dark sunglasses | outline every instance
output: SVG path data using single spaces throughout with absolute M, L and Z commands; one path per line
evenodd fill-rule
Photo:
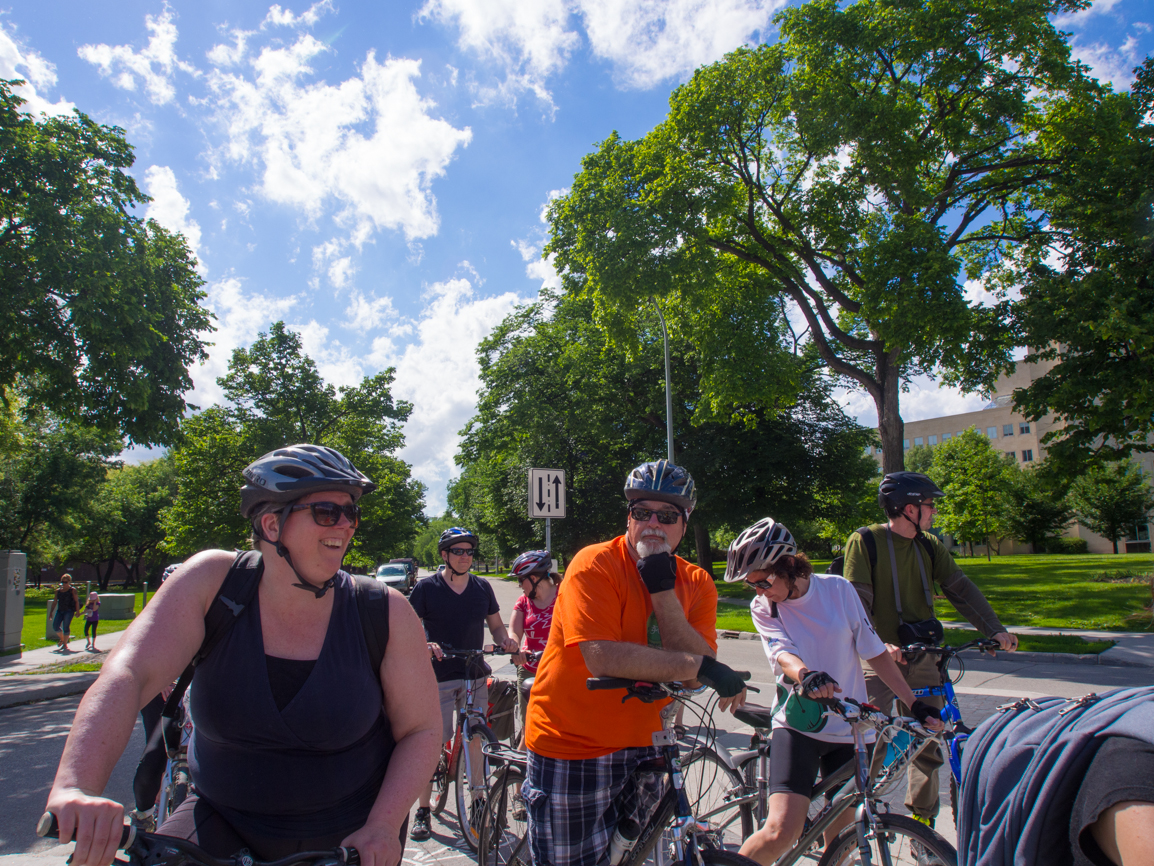
M 290 513 L 306 509 L 311 510 L 314 523 L 319 526 L 330 527 L 337 525 L 342 514 L 346 517 L 354 528 L 359 525 L 361 511 L 358 505 L 352 504 L 340 504 L 332 502 L 313 502 L 315 503 L 293 505 L 290 509 Z
M 452 547 L 447 549 L 450 554 L 457 556 L 469 556 L 471 557 L 475 555 L 475 551 L 473 548 L 457 547 Z
M 750 588 L 765 590 L 771 589 L 773 585 L 773 581 L 765 579 L 754 582 L 750 581 L 745 581 Z
M 629 513 L 633 520 L 644 523 L 649 521 L 651 516 L 656 515 L 659 523 L 666 525 L 671 525 L 676 524 L 681 516 L 680 511 L 664 510 L 655 510 L 639 506 L 634 506 L 629 509 Z

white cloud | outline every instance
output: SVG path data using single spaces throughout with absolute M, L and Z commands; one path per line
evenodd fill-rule
M 216 316 L 216 331 L 206 336 L 213 344 L 209 351 L 209 358 L 191 371 L 195 390 L 185 398 L 190 402 L 201 407 L 225 403 L 224 393 L 215 380 L 227 372 L 228 363 L 235 349 L 249 345 L 256 339 L 258 332 L 284 317 L 297 303 L 296 296 L 280 297 L 259 293 L 245 293 L 241 279 L 232 276 L 209 284 L 206 288 L 205 306 Z
M 329 328 L 320 324 L 314 319 L 303 325 L 289 325 L 290 329 L 298 333 L 301 338 L 303 353 L 314 361 L 321 376 L 324 381 L 337 387 L 359 385 L 366 375 L 359 354 L 355 354 L 337 340 L 329 336 Z
M 174 74 L 177 69 L 195 77 L 201 74 L 194 66 L 176 57 L 175 49 L 178 33 L 171 11 L 167 7 L 159 16 L 146 15 L 145 24 L 151 34 L 146 48 L 136 52 L 131 45 L 85 44 L 78 49 L 78 56 L 98 67 L 101 74 L 112 78 L 116 87 L 135 92 L 138 83 L 144 87 L 152 104 L 163 105 L 175 99 Z
M 909 422 L 980 410 L 989 400 L 978 394 L 965 394 L 955 388 L 941 385 L 924 375 L 911 379 L 909 391 L 900 395 L 900 412 L 904 421 Z M 863 390 L 852 390 L 841 388 L 835 391 L 834 398 L 850 416 L 866 427 L 877 427 L 877 411 L 872 397 Z
M 152 219 L 170 231 L 183 234 L 192 252 L 200 262 L 199 268 L 202 274 L 206 271 L 199 254 L 199 246 L 201 239 L 201 229 L 197 221 L 189 217 L 190 203 L 179 191 L 174 171 L 169 166 L 149 166 L 145 174 L 145 190 L 153 200 L 149 203 L 145 218 Z
M 1130 37 L 1117 49 L 1103 43 L 1083 44 L 1076 39 L 1072 45 L 1072 56 L 1088 66 L 1093 76 L 1101 81 L 1111 84 L 1116 91 L 1128 90 L 1134 79 L 1133 71 L 1140 61 L 1136 38 Z
M 668 0 L 659 4 L 642 0 L 578 0 L 586 25 L 589 40 L 595 54 L 612 62 L 629 87 L 649 88 L 665 80 L 687 76 L 699 66 L 718 60 L 726 53 L 751 40 L 757 32 L 763 33 L 770 26 L 772 15 L 786 4 L 783 0 Z
M 1086 25 L 1088 19 L 1094 16 L 1108 14 L 1122 0 L 1096 0 L 1087 8 L 1075 12 L 1058 15 L 1054 19 L 1055 26 L 1059 28 L 1079 28 Z
M 49 102 L 39 91 L 51 89 L 57 82 L 55 66 L 31 48 L 20 45 L 4 26 L 0 25 L 0 77 L 6 80 L 23 79 L 26 83 L 15 88 L 13 92 L 27 102 L 23 109 L 33 115 L 46 114 L 52 116 L 70 114 L 75 106 L 62 98 L 55 103 Z
M 526 263 L 526 275 L 532 279 L 540 280 L 542 289 L 560 290 L 562 283 L 555 267 L 556 254 L 550 254 L 546 257 L 542 257 L 542 250 L 547 239 L 548 209 L 552 201 L 567 194 L 569 189 L 550 190 L 539 212 L 540 227 L 527 238 L 511 241 L 511 245 L 515 248 Z
M 428 0 L 417 15 L 457 29 L 459 47 L 502 69 L 505 79 L 497 85 L 479 88 L 480 101 L 514 101 L 519 90 L 531 92 L 548 105 L 553 105 L 546 79 L 561 70 L 582 39 L 575 26 L 583 21 L 587 40 L 593 54 L 612 63 L 623 86 L 647 88 L 667 79 L 687 76 L 700 65 L 720 59 L 727 52 L 749 41 L 769 26 L 773 13 L 785 5 L 784 0 L 669 0 L 659 3 L 649 0 Z
M 468 279 L 456 278 L 428 286 L 424 296 L 425 306 L 415 326 L 415 337 L 398 357 L 389 337 L 378 338 L 367 361 L 377 368 L 397 367 L 393 395 L 413 403 L 414 410 L 405 428 L 406 446 L 398 455 L 413 465 L 413 475 L 428 486 L 427 513 L 440 514 L 446 506 L 446 483 L 458 473 L 453 460 L 460 439 L 458 433 L 475 411 L 477 395 L 481 385 L 475 347 L 523 300 L 511 292 L 489 297 L 479 297 Z
M 340 208 L 334 219 L 359 247 L 376 229 L 400 229 L 408 240 L 436 234 L 439 224 L 431 183 L 445 172 L 457 148 L 469 144 L 470 129 L 459 129 L 432 115 L 434 104 L 420 96 L 414 83 L 420 73 L 420 61 L 388 57 L 382 64 L 370 51 L 361 68 L 361 75 L 335 85 L 312 81 L 311 61 L 329 48 L 309 34 L 301 34 L 290 47 L 266 47 L 245 62 L 252 75 L 215 68 L 208 78 L 217 119 L 226 131 L 227 142 L 218 157 L 260 167 L 259 191 L 269 200 L 299 209 L 313 221 L 333 202 Z
M 351 329 L 363 332 L 380 328 L 382 324 L 388 323 L 390 336 L 395 336 L 400 332 L 407 332 L 412 329 L 409 325 L 399 322 L 399 314 L 393 304 L 392 298 L 387 296 L 379 297 L 368 297 L 357 290 L 352 290 L 349 306 L 345 310 L 347 318 L 345 325 Z
M 305 27 L 313 25 L 324 14 L 334 11 L 331 0 L 320 0 L 299 16 L 294 14 L 291 10 L 283 9 L 278 3 L 271 6 L 267 15 L 261 25 L 262 29 L 271 26 Z

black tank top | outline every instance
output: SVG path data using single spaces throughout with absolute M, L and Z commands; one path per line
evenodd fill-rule
M 314 667 L 296 695 L 279 711 L 270 684 L 262 637 L 258 596 L 244 611 L 222 641 L 198 667 L 190 698 L 194 729 L 189 751 L 189 767 L 198 793 L 239 829 L 279 838 L 302 839 L 355 830 L 364 824 L 377 795 L 395 744 L 384 709 L 379 677 L 372 671 L 350 576 L 341 571 L 333 588 L 334 604 L 324 643 Z

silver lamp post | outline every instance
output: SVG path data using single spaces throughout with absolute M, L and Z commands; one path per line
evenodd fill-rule
M 671 370 L 669 346 L 666 324 L 663 316 L 655 297 L 650 296 L 658 316 L 663 334 L 664 348 L 667 435 L 668 462 L 672 464 L 674 460 L 674 450 L 672 408 L 671 375 Z

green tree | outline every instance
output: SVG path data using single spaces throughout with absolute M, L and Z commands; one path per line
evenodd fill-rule
M 533 465 L 563 469 L 567 472 L 569 517 L 553 522 L 553 548 L 570 555 L 585 545 L 621 534 L 625 525 L 624 479 L 633 465 L 666 455 L 665 396 L 660 332 L 651 316 L 637 352 L 631 354 L 593 319 L 594 301 L 585 297 L 565 297 L 552 306 L 530 305 L 506 319 L 479 348 L 482 388 L 477 413 L 465 429 L 458 459 L 463 471 L 450 492 L 450 507 L 471 527 L 493 537 L 502 558 L 543 545 L 544 523 L 527 518 L 527 472 Z M 701 356 L 676 331 L 672 336 L 675 460 L 689 469 L 697 481 L 698 501 L 682 551 L 709 568 L 712 549 L 710 530 L 745 525 L 768 514 L 788 523 L 835 513 L 840 506 L 840 492 L 874 467 L 860 462 L 871 433 L 850 421 L 822 390 L 823 380 L 813 377 L 793 407 L 774 413 L 761 406 L 747 404 L 738 420 L 699 417 Z
M 143 444 L 172 443 L 187 407 L 183 395 L 193 387 L 187 368 L 207 357 L 203 335 L 211 329 L 211 315 L 200 305 L 202 281 L 183 237 L 133 215 L 133 209 L 149 200 L 125 171 L 135 162 L 132 150 L 119 128 L 98 125 L 84 114 L 35 120 L 20 109 L 24 101 L 11 92 L 15 81 L 0 81 L 0 398 L 6 403 L 19 393 L 29 411 L 47 407 L 58 416 L 117 433 Z
M 1053 412 L 1065 423 L 1043 437 L 1050 458 L 1064 464 L 1068 472 L 1095 455 L 1111 460 L 1154 448 L 1154 242 L 1154 124 L 1150 123 L 1154 102 L 1154 62 L 1148 57 L 1131 94 L 1096 91 L 1093 100 L 1063 102 L 1052 111 L 1054 122 L 1039 142 L 1068 168 L 1052 177 L 1041 205 L 1050 213 L 1048 231 L 1034 240 L 1026 260 L 1035 262 L 1023 275 L 1023 299 L 1018 312 L 1028 345 L 1037 347 L 1036 358 L 1058 364 L 1013 396 L 1018 410 L 1035 420 Z
M 1079 521 L 1092 530 L 1112 542 L 1114 554 L 1118 554 L 1118 540 L 1137 525 L 1146 523 L 1154 506 L 1154 492 L 1136 465 L 1127 460 L 1092 466 L 1071 486 L 1070 496 Z
M 404 444 L 400 427 L 411 412 L 411 404 L 391 398 L 392 368 L 365 379 L 359 386 L 335 388 L 323 382 L 313 361 L 302 352 L 300 337 L 278 321 L 248 348 L 234 350 L 227 375 L 218 379 L 232 405 L 213 407 L 189 418 L 184 425 L 182 441 L 173 453 L 178 483 L 177 499 L 163 517 L 166 533 L 165 550 L 184 557 L 206 547 L 230 548 L 243 545 L 251 527 L 239 512 L 242 469 L 260 455 L 283 445 L 306 442 L 337 448 L 378 485 L 378 490 L 362 500 L 363 521 L 353 540 L 348 560 L 351 565 L 369 567 L 382 558 L 405 553 L 422 524 L 424 486 L 410 476 L 409 465 L 393 455 Z
M 1068 500 L 1067 487 L 1050 465 L 1040 464 L 1030 468 L 1023 468 L 1013 473 L 1006 493 L 1007 527 L 1013 537 L 1031 544 L 1033 552 L 1038 552 L 1046 540 L 1060 535 L 1073 517 L 1073 510 Z
M 76 540 L 69 557 L 97 565 L 100 591 L 106 591 L 117 562 L 123 566 L 131 579 L 143 580 L 149 570 L 159 564 L 160 546 L 166 537 L 160 515 L 172 504 L 176 494 L 176 480 L 173 462 L 170 455 L 141 464 L 110 469 L 104 482 L 77 527 Z
M 905 468 L 910 471 L 919 472 L 928 475 L 932 473 L 934 454 L 934 446 L 922 445 L 914 445 L 905 451 L 904 462 Z
M 1005 298 L 988 307 L 967 300 L 963 282 L 983 278 L 1038 230 L 1043 217 L 1031 208 L 1031 195 L 1057 166 L 1036 140 L 1050 101 L 1076 77 L 1066 41 L 1048 16 L 1085 5 L 1081 0 L 936 0 L 921 3 L 815 0 L 779 14 L 780 42 L 738 50 L 699 71 L 672 95 L 667 119 L 642 139 L 628 142 L 613 134 L 585 159 L 570 191 L 550 207 L 551 239 L 545 252 L 554 254 L 567 291 L 596 297 L 601 318 L 634 316 L 656 294 L 702 354 L 702 409 L 729 411 L 752 401 L 767 404 L 797 392 L 805 364 L 819 362 L 841 380 L 868 391 L 876 403 L 886 472 L 903 468 L 900 392 L 909 376 L 937 371 L 967 391 L 989 386 L 1009 361 L 1014 338 Z M 794 333 L 791 315 L 804 321 L 805 332 Z
M 460 519 L 448 511 L 440 517 L 429 520 L 427 525 L 419 532 L 413 543 L 413 556 L 422 564 L 436 569 L 442 561 L 438 551 L 438 544 L 441 534 L 444 530 L 461 524 Z
M 123 441 L 95 429 L 41 415 L 36 421 L 12 422 L 7 450 L 0 458 L 0 547 L 25 551 L 36 561 L 48 561 L 64 550 L 74 537 L 77 525 L 98 496 L 113 457 L 123 449 Z
M 971 544 L 986 542 L 988 559 L 990 548 L 1009 534 L 1005 498 L 1016 468 L 1007 456 L 993 446 L 989 440 L 973 427 L 935 447 L 931 475 L 947 496 L 939 500 L 937 527 L 955 537 L 958 542 Z

